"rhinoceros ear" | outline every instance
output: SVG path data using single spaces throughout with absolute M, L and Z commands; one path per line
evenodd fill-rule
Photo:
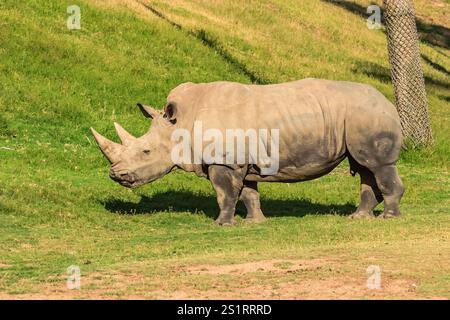
M 159 114 L 159 111 L 150 106 L 144 105 L 140 104 L 142 103 L 137 103 L 137 105 L 140 109 L 142 113 L 143 113 L 145 117 L 153 119 Z
M 175 123 L 177 114 L 177 107 L 175 102 L 170 102 L 165 106 L 164 111 L 164 118 L 168 119 L 170 122 Z

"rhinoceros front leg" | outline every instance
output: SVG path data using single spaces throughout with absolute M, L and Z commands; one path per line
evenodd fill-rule
M 216 224 L 223 225 L 232 225 L 236 223 L 234 217 L 236 204 L 243 186 L 244 177 L 248 168 L 233 169 L 222 165 L 210 165 L 208 168 L 209 181 L 210 180 L 216 192 L 218 204 L 220 209 L 220 213 L 218 217 L 215 221 Z
M 246 222 L 255 223 L 261 222 L 266 220 L 266 219 L 262 212 L 260 208 L 260 195 L 257 189 L 257 182 L 244 181 L 244 186 L 241 192 L 240 198 L 244 203 L 246 207 L 247 211 L 247 215 L 245 220 Z

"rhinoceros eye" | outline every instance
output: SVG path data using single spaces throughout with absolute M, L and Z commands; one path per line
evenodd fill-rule
M 142 153 L 146 154 L 150 154 L 150 150 L 146 149 L 142 151 L 144 152 Z

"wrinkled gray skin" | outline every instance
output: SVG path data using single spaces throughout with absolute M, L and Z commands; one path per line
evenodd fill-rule
M 149 132 L 140 138 L 134 138 L 116 123 L 116 129 L 121 140 L 121 145 L 108 140 L 92 130 L 101 150 L 111 163 L 110 177 L 124 186 L 133 188 L 160 178 L 176 167 L 209 179 L 215 189 L 220 210 L 216 223 L 220 225 L 234 225 L 235 206 L 239 199 L 244 202 L 248 212 L 246 220 L 250 222 L 259 222 L 265 219 L 261 210 L 257 183 L 265 181 L 272 182 L 293 182 L 315 179 L 328 173 L 348 156 L 352 175 L 359 173 L 361 181 L 360 204 L 351 218 L 373 217 L 373 209 L 384 200 L 384 212 L 381 217 L 386 218 L 400 215 L 399 204 L 404 190 L 396 166 L 402 143 L 400 121 L 395 107 L 379 92 L 371 86 L 363 84 L 313 79 L 306 79 L 287 83 L 270 85 L 247 85 L 231 82 L 185 83 L 170 91 L 164 111 L 160 111 L 148 106 L 138 105 L 145 116 L 154 119 Z M 202 121 L 203 129 L 216 128 L 224 132 L 226 128 L 257 129 L 279 129 L 279 171 L 276 175 L 262 176 L 258 164 L 231 165 L 213 164 L 192 165 L 174 164 L 171 159 L 171 151 L 176 142 L 171 142 L 171 135 L 174 129 L 185 128 L 192 132 L 194 121 Z

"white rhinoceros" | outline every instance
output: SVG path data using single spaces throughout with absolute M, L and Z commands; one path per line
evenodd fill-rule
M 309 79 L 286 83 L 267 85 L 250 85 L 230 82 L 186 83 L 178 86 L 170 92 L 163 111 L 138 104 L 145 116 L 153 119 L 150 129 L 143 137 L 135 138 L 116 123 L 116 129 L 122 144 L 114 143 L 92 130 L 101 150 L 111 164 L 110 177 L 124 186 L 133 188 L 160 178 L 175 168 L 195 173 L 210 180 L 216 192 L 220 211 L 216 223 L 223 225 L 234 223 L 235 206 L 239 198 L 245 203 L 248 212 L 246 220 L 257 222 L 265 219 L 260 208 L 260 203 L 257 182 L 293 182 L 314 179 L 329 173 L 345 158 L 349 158 L 351 174 L 359 173 L 361 180 L 361 203 L 351 218 L 373 217 L 373 209 L 384 199 L 385 207 L 382 217 L 394 217 L 400 215 L 399 204 L 404 190 L 396 168 L 402 142 L 401 126 L 396 109 L 380 92 L 368 85 L 356 83 Z M 227 138 L 230 132 L 244 132 L 243 147 Z M 254 154 L 255 150 L 270 156 L 270 163 Z M 179 159 L 173 156 L 180 151 Z

